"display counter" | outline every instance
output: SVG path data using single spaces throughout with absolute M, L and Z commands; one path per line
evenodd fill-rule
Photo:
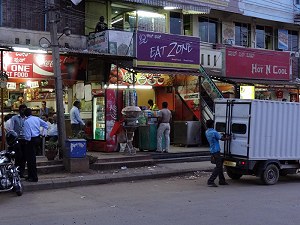
M 157 134 L 158 116 L 158 111 L 155 111 L 145 110 L 142 115 L 139 119 L 139 123 L 138 134 L 137 140 L 138 138 L 138 148 L 142 151 L 146 150 L 149 151 L 156 151 L 157 147 Z
M 143 125 L 139 126 L 138 130 L 138 134 L 139 146 L 140 151 L 148 150 L 149 151 L 155 151 L 157 148 L 157 124 L 150 124 L 146 125 Z

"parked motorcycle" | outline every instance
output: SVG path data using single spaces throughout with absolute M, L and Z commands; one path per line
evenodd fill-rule
M 23 194 L 23 186 L 18 172 L 19 172 L 17 167 L 15 166 L 14 161 L 15 157 L 15 153 L 14 149 L 18 142 L 17 140 L 18 138 L 17 134 L 13 131 L 9 131 L 6 135 L 6 142 L 9 146 L 7 150 L 0 151 L 0 192 L 9 191 L 11 190 L 16 192 L 17 195 L 20 196 Z

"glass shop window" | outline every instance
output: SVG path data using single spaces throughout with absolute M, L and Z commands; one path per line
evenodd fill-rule
M 182 25 L 183 21 L 181 17 L 181 14 L 177 12 L 170 12 L 170 33 L 173 34 L 181 35 L 182 34 L 181 30 L 182 32 Z
M 235 23 L 235 45 L 247 47 L 250 47 L 251 39 L 251 28 L 250 24 L 239 23 Z
M 202 42 L 217 43 L 217 22 L 211 19 L 207 18 L 199 18 L 199 35 L 200 39 Z

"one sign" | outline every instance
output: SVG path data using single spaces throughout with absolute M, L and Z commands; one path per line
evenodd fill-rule
M 139 31 L 138 30 L 136 39 L 137 53 L 137 66 L 148 67 L 164 67 L 169 68 L 192 69 L 198 69 L 200 61 L 200 39 L 197 37 L 184 36 L 174 35 L 159 33 Z
M 54 76 L 52 55 L 42 54 L 36 54 L 16 52 L 9 52 L 3 51 L 3 66 L 9 78 L 41 78 L 52 77 Z M 60 56 L 61 72 L 63 79 L 70 80 L 85 80 L 85 67 L 86 61 L 82 58 L 71 56 Z
M 290 66 L 290 57 L 289 52 L 283 52 L 267 50 L 253 49 L 248 49 L 235 47 L 227 47 L 226 50 L 226 77 L 239 78 L 257 79 L 278 80 L 289 80 L 290 78 L 289 70 Z

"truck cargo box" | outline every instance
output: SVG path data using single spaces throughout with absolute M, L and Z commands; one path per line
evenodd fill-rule
M 244 158 L 248 160 L 268 160 L 272 159 L 281 160 L 300 160 L 300 103 L 279 101 L 261 100 L 222 99 L 215 99 L 215 126 L 217 131 L 221 132 L 232 133 L 232 139 L 229 143 L 221 144 L 221 152 L 224 153 L 224 148 L 228 149 L 229 153 L 234 156 Z M 229 145 L 226 148 L 225 144 Z

